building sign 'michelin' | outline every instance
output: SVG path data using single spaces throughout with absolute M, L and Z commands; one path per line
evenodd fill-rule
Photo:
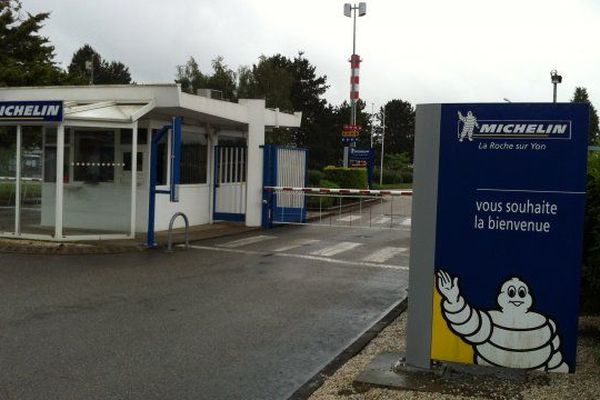
M 63 120 L 63 105 L 62 101 L 16 101 L 12 102 L 0 102 L 0 121 L 13 121 L 17 122 L 22 121 L 59 122 Z

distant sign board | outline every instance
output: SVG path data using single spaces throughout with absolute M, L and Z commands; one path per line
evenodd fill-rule
M 370 188 L 372 185 L 373 170 L 374 166 L 375 153 L 374 149 L 365 149 L 349 148 L 349 163 L 350 167 L 359 168 L 366 168 L 368 175 L 368 182 Z
M 7 102 L 0 102 L 0 121 L 10 121 L 19 122 L 23 121 L 54 122 L 61 122 L 63 119 L 63 101 L 9 101 Z
M 585 199 L 588 122 L 588 106 L 581 104 L 447 104 L 418 106 L 417 138 L 425 139 L 416 145 L 413 227 L 428 219 L 425 231 L 415 228 L 412 239 L 415 248 L 411 250 L 411 283 L 420 273 L 429 283 L 428 295 L 431 306 L 429 355 L 431 359 L 500 367 L 573 373 L 575 365 L 582 242 Z M 409 348 L 417 340 L 414 325 L 409 330 Z M 424 195 L 435 198 L 427 204 L 419 203 Z M 423 216 L 427 213 L 434 214 L 433 218 Z M 433 246 L 426 250 L 428 240 Z M 417 290 L 411 285 L 411 295 Z M 428 179 L 423 178 L 434 170 Z
M 352 143 L 357 141 L 360 135 L 360 133 L 362 129 L 362 127 L 358 125 L 344 125 L 342 131 L 341 136 L 342 134 L 342 143 Z

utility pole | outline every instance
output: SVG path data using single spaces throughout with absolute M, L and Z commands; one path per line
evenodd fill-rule
M 562 82 L 562 76 L 558 74 L 557 70 L 555 69 L 550 72 L 551 76 L 551 81 L 553 85 L 553 103 L 557 103 L 557 85 Z
M 385 104 L 383 108 L 382 127 L 381 150 L 380 171 L 380 185 L 383 185 L 383 176 L 384 156 L 384 152 L 385 132 L 385 127 L 386 129 L 385 120 Z
M 351 89 L 350 94 L 351 112 L 350 125 L 356 127 L 357 123 L 357 103 L 359 99 L 359 82 L 360 56 L 356 54 L 356 26 L 357 12 L 359 17 L 366 15 L 366 3 L 361 1 L 358 5 L 347 3 L 344 4 L 344 15 L 347 17 L 353 17 L 353 40 L 352 55 L 350 59 L 351 69 Z M 344 146 L 344 167 L 348 167 L 349 146 Z M 350 144 L 354 147 L 355 143 L 354 142 Z
M 374 112 L 374 104 L 372 101 L 371 123 L 371 127 L 370 142 L 370 148 L 373 148 L 374 132 L 374 126 L 373 122 Z

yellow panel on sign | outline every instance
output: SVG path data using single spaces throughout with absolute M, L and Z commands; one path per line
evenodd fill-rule
M 433 297 L 433 308 L 432 335 L 431 358 L 435 360 L 448 361 L 471 364 L 474 362 L 474 351 L 472 346 L 466 343 L 458 336 L 453 333 L 449 328 L 447 323 L 443 317 L 441 307 L 442 297 L 437 288 L 435 287 Z

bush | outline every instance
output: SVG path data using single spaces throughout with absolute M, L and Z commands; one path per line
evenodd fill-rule
M 325 176 L 324 173 L 318 170 L 309 170 L 308 173 L 308 183 L 309 187 L 320 187 L 320 182 L 324 180 Z
M 588 166 L 587 198 L 585 215 L 584 236 L 583 262 L 581 288 L 581 308 L 583 312 L 600 312 L 600 154 L 592 154 L 589 159 Z
M 332 207 L 337 203 L 337 198 L 333 197 L 323 196 L 315 196 L 307 195 L 307 205 L 309 209 L 316 209 L 323 208 L 323 209 Z M 319 188 L 325 188 L 336 189 L 340 187 L 336 183 L 326 180 L 321 180 L 318 185 Z
M 340 188 L 351 189 L 364 189 L 368 188 L 368 181 L 367 170 L 364 168 L 347 168 L 331 166 L 326 166 L 324 170 L 325 179 L 339 185 Z
M 404 170 L 400 171 L 396 170 L 384 169 L 383 176 L 383 182 L 386 184 L 411 183 L 413 179 L 412 170 Z M 373 174 L 373 179 L 375 182 L 379 182 L 380 172 L 379 168 L 375 168 Z

